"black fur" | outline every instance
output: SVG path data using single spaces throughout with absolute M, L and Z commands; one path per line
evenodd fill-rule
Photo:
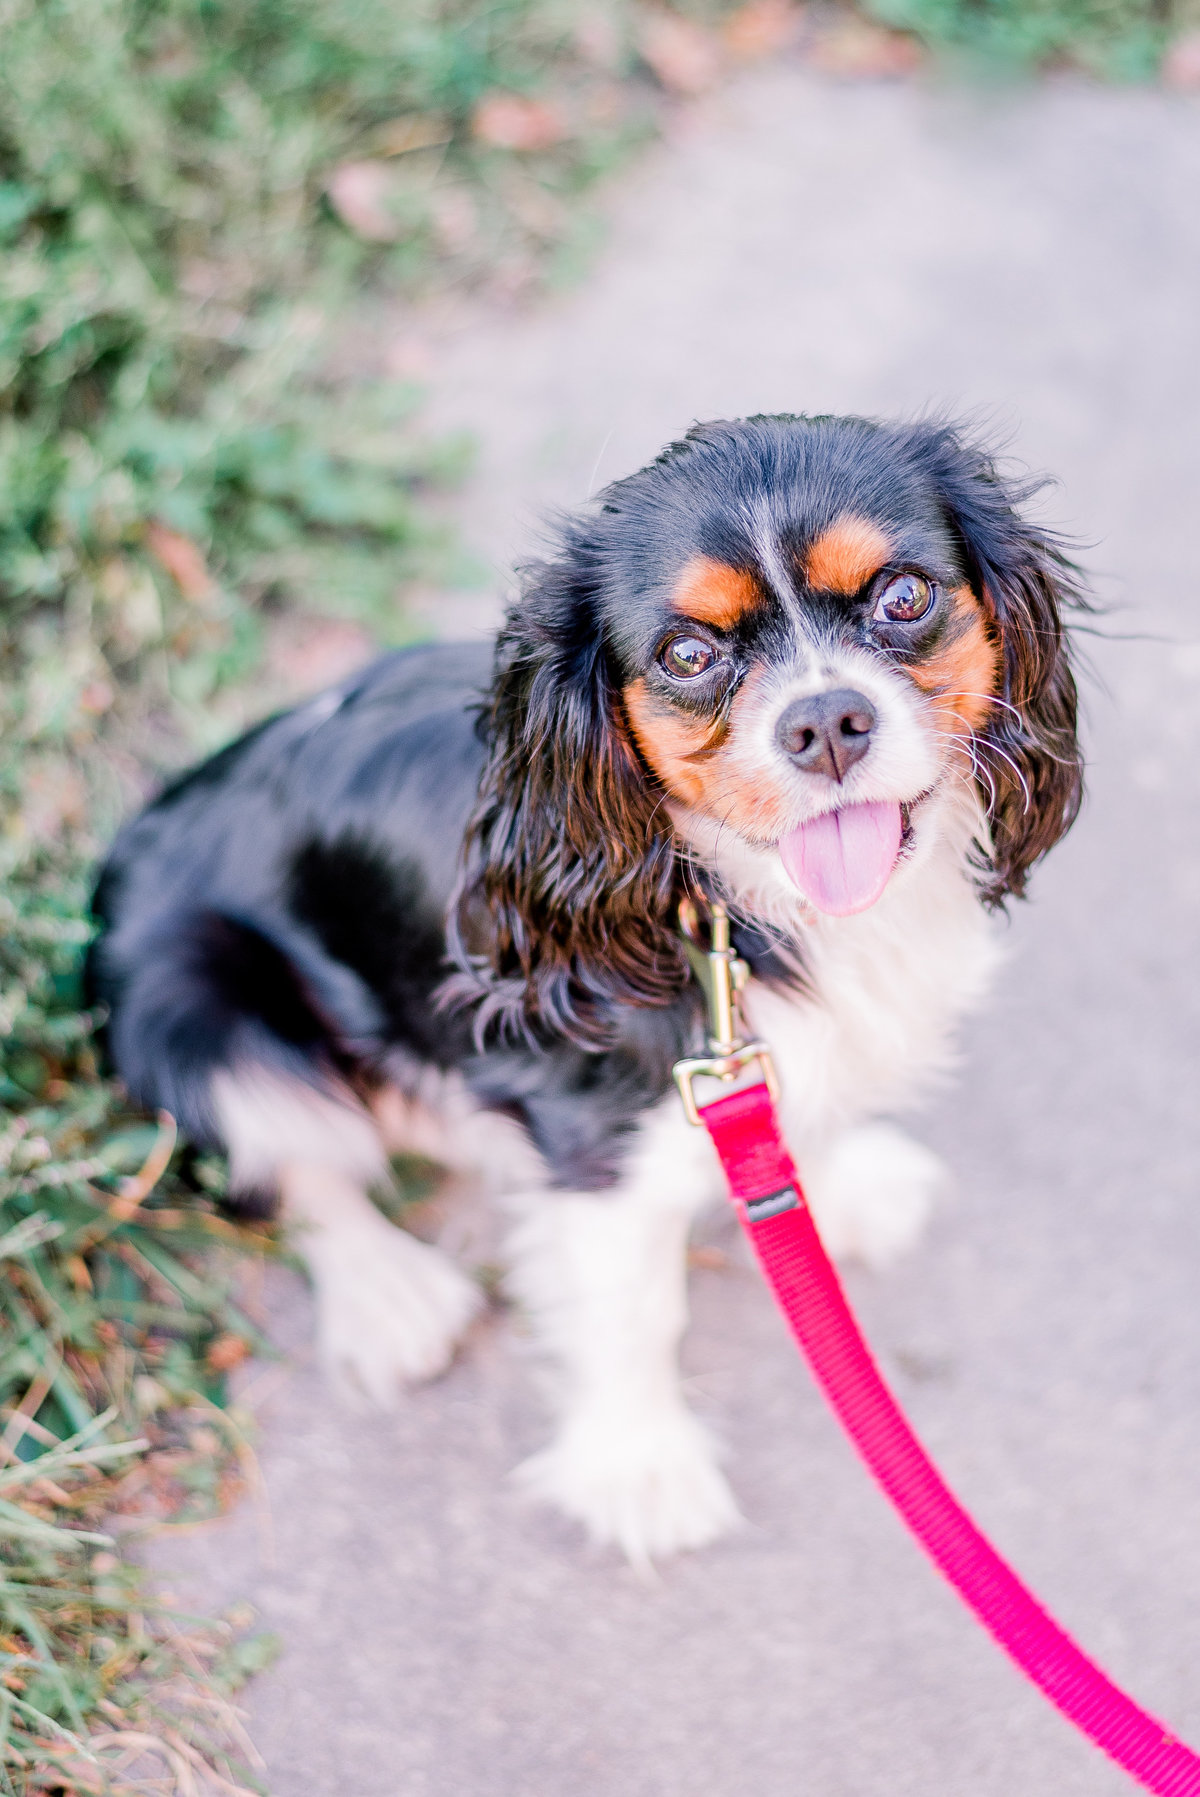
M 877 521 L 898 545 L 897 561 L 971 586 L 987 608 L 1003 655 L 1005 702 L 979 739 L 989 784 L 994 850 L 981 890 L 990 902 L 1023 891 L 1029 868 L 1071 823 L 1080 797 L 1074 694 L 1060 611 L 1075 595 L 1074 574 L 1051 538 L 1023 522 L 988 459 L 945 426 L 883 427 L 860 420 L 766 418 L 700 427 L 562 531 L 559 554 L 528 571 L 495 650 L 445 646 L 390 655 L 338 689 L 265 724 L 175 784 L 120 833 L 95 894 L 101 930 L 90 960 L 92 991 L 110 1010 L 110 1052 L 131 1093 L 148 1107 L 166 1106 L 199 1144 L 218 1141 L 209 1093 L 216 1070 L 251 1061 L 320 1086 L 336 1078 L 363 1092 L 386 1079 L 410 1088 L 424 1067 L 457 1068 L 481 1103 L 520 1118 L 562 1185 L 599 1188 L 616 1178 L 623 1132 L 669 1087 L 671 1063 L 700 1040 L 700 1008 L 673 930 L 677 901 L 698 876 L 678 855 L 661 788 L 640 756 L 621 697 L 633 679 L 654 679 L 674 579 L 688 558 L 702 554 L 771 582 L 759 549 L 766 528 L 783 567 L 798 567 L 805 543 L 847 511 Z M 725 674 L 692 704 L 719 735 L 746 669 L 787 649 L 789 622 L 768 604 L 729 634 Z M 811 633 L 902 656 L 925 652 L 877 640 L 863 602 L 797 589 Z M 764 977 L 795 977 L 768 939 L 744 927 L 737 941 Z
M 966 577 L 993 617 L 1003 656 L 1005 709 L 997 710 L 978 749 L 994 839 L 982 895 L 990 904 L 1023 892 L 1029 869 L 1069 827 L 1079 806 L 1083 773 L 1075 735 L 1076 691 L 1063 632 L 1062 610 L 1081 600 L 1077 575 L 1052 537 L 1023 521 L 1015 506 L 1037 488 L 1006 490 L 989 458 L 946 425 L 888 427 L 857 419 L 770 417 L 698 426 L 645 469 L 607 489 L 596 512 L 565 525 L 558 557 L 525 569 L 524 589 L 501 634 L 487 724 L 490 751 L 469 836 L 473 854 L 458 912 L 462 943 L 479 937 L 480 1017 L 527 1027 L 531 1018 L 593 1046 L 602 1045 L 620 1006 L 671 1004 L 687 976 L 672 931 L 684 880 L 658 786 L 633 745 L 617 696 L 630 678 L 653 666 L 673 577 L 696 554 L 752 572 L 771 585 L 749 517 L 765 517 L 782 565 L 792 565 L 809 541 L 849 511 L 878 523 L 898 546 L 897 564 L 923 567 L 951 586 Z M 770 606 L 732 636 L 733 679 L 724 692 L 706 695 L 716 726 L 750 663 L 787 650 L 787 625 Z M 840 597 L 806 593 L 811 634 L 872 644 L 865 607 Z
M 488 650 L 445 646 L 390 655 L 341 689 L 259 729 L 175 785 L 118 836 L 95 896 L 102 932 L 89 957 L 91 992 L 110 1009 L 110 1054 L 133 1095 L 149 1108 L 169 1108 L 194 1141 L 218 1146 L 208 1090 L 215 1070 L 248 1060 L 319 1085 L 338 1075 L 366 1089 L 384 1078 L 409 1086 L 424 1065 L 457 1066 L 485 1104 L 522 1120 L 561 1182 L 583 1190 L 612 1182 L 623 1132 L 669 1086 L 671 1065 L 695 1040 L 696 1005 L 690 993 L 665 1017 L 628 1009 L 610 1051 L 593 1055 L 562 1038 L 479 1053 L 472 1047 L 470 1019 L 437 1006 L 436 993 L 448 970 L 443 923 L 484 755 L 475 720 L 491 667 Z

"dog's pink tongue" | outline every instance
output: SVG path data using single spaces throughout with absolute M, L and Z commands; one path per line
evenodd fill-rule
M 900 807 L 895 802 L 881 801 L 852 805 L 817 818 L 782 837 L 779 848 L 785 871 L 804 896 L 821 912 L 836 916 L 849 915 L 866 909 L 880 897 L 893 870 L 899 850 L 902 831 Z

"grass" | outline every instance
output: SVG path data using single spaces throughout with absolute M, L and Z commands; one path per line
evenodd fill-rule
M 98 1078 L 90 1018 L 78 1004 L 78 950 L 86 935 L 79 878 L 60 858 L 24 859 L 1 904 L 0 989 L 4 1028 L 0 1038 L 0 1219 L 0 1792 L 149 1790 L 164 1767 L 174 1789 L 202 1788 L 209 1772 L 242 1783 L 249 1754 L 227 1697 L 270 1645 L 228 1622 L 199 1625 L 153 1606 L 119 1550 L 118 1538 L 139 1527 L 206 1514 L 232 1500 L 245 1481 L 247 1421 L 227 1403 L 228 1371 L 265 1343 L 237 1295 L 247 1267 L 273 1247 L 266 1236 L 232 1226 L 217 1214 L 221 1168 L 188 1162 L 176 1152 L 172 1128 L 131 1114 L 114 1085 Z M 133 1755 L 137 1782 L 122 1778 L 120 1763 Z
M 580 195 L 652 130 L 661 96 L 638 53 L 647 14 L 625 0 L 163 0 L 0 0 L 0 1794 L 240 1789 L 258 1777 L 230 1695 L 271 1650 L 241 1614 L 205 1624 L 154 1605 L 122 1546 L 141 1529 L 208 1514 L 234 1500 L 250 1475 L 249 1420 L 229 1401 L 228 1374 L 261 1343 L 248 1294 L 274 1239 L 222 1217 L 223 1166 L 176 1145 L 169 1121 L 137 1116 L 98 1068 L 94 1025 L 78 989 L 89 865 L 116 822 L 155 778 L 233 733 L 277 689 L 269 646 L 280 619 L 349 620 L 379 644 L 405 640 L 407 586 L 467 577 L 430 501 L 464 466 L 466 446 L 426 439 L 407 380 L 347 377 L 337 352 L 341 322 L 365 292 L 403 303 L 482 283 L 510 295 L 578 269 L 590 232 Z M 947 49 L 1016 67 L 1063 57 L 1128 73 L 1146 72 L 1179 19 L 1152 0 L 870 0 L 876 15 Z M 660 32 L 650 60 L 667 86 L 696 50 Z M 682 8 L 714 44 L 726 0 Z M 750 34 L 772 30 L 769 4 Z
M 0 1793 L 228 1790 L 256 1776 L 229 1694 L 270 1649 L 240 1616 L 202 1624 L 156 1607 L 122 1547 L 139 1530 L 221 1509 L 247 1481 L 249 1421 L 228 1401 L 228 1373 L 262 1343 L 243 1292 L 274 1241 L 222 1218 L 223 1167 L 175 1145 L 170 1121 L 139 1117 L 98 1069 L 95 1024 L 79 992 L 89 865 L 118 819 L 157 776 L 232 734 L 272 691 L 271 632 L 281 618 L 350 619 L 379 644 L 406 637 L 405 588 L 415 577 L 445 585 L 463 574 L 429 499 L 463 467 L 464 447 L 423 438 L 410 383 L 336 373 L 338 326 L 364 291 L 415 300 L 458 284 L 496 283 L 508 294 L 567 269 L 582 242 L 578 195 L 652 126 L 652 87 L 635 66 L 632 12 L 600 0 L 585 31 L 564 0 L 0 0 L 0 1392 Z
M 89 1426 L 49 1448 L 33 1462 L 14 1462 L 0 1473 L 0 1539 L 4 1552 L 4 1576 L 0 1591 L 0 1718 L 4 1745 L 0 1787 L 6 1792 L 148 1793 L 153 1790 L 248 1792 L 260 1790 L 257 1758 L 230 1699 L 244 1678 L 267 1662 L 275 1643 L 246 1633 L 248 1612 L 208 1623 L 149 1607 L 140 1577 L 118 1555 L 102 1524 L 122 1483 L 118 1469 L 144 1457 L 146 1444 L 136 1439 L 109 1444 L 98 1439 L 115 1419 L 103 1411 Z
M 989 76 L 1021 74 L 1040 67 L 1068 64 L 1109 79 L 1139 81 L 1153 78 L 1172 37 L 1184 26 L 1200 22 L 1200 13 L 1191 0 L 868 0 L 868 10 L 883 23 L 914 34 L 932 47 L 967 65 L 972 74 Z

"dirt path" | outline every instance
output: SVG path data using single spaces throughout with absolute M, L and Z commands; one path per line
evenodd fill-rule
M 961 1194 L 918 1255 L 888 1279 L 851 1282 L 885 1366 L 962 1494 L 1085 1642 L 1171 1722 L 1200 1740 L 1200 1172 L 1197 792 L 1200 676 L 1194 521 L 1200 474 L 1200 104 L 1149 94 L 1052 85 L 1029 95 L 951 96 L 913 85 L 836 87 L 783 67 L 757 74 L 699 108 L 625 186 L 606 251 L 584 288 L 439 346 L 437 419 L 478 433 L 482 463 L 462 508 L 468 530 L 498 568 L 530 538 L 530 518 L 638 464 L 697 416 L 786 409 L 888 412 L 987 406 L 1022 458 L 1063 478 L 1049 505 L 1128 609 L 1109 626 L 1154 634 L 1096 646 L 1091 806 L 1011 930 L 1011 960 L 997 1000 L 971 1035 L 962 1079 L 923 1126 L 956 1170 Z M 454 1373 L 385 1420 L 337 1415 L 304 1356 L 266 1410 L 263 1459 L 274 1522 L 274 1556 L 264 1555 L 253 1509 L 172 1549 L 179 1587 L 249 1593 L 287 1646 L 249 1698 L 274 1797 L 1013 1797 L 1096 1797 L 1128 1787 L 1044 1710 L 928 1573 L 834 1434 L 748 1268 L 698 1271 L 688 1359 L 695 1398 L 725 1438 L 751 1526 L 735 1541 L 672 1565 L 649 1587 L 506 1493 L 503 1477 L 543 1430 L 512 1321 L 486 1325 Z M 299 1284 L 279 1283 L 280 1328 L 303 1343 L 310 1319 Z M 485 626 L 492 599 L 456 612 L 457 631 Z

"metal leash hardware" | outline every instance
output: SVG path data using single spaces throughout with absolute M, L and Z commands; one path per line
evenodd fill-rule
M 679 1060 L 672 1069 L 688 1118 L 693 1125 L 703 1126 L 692 1083 L 700 1075 L 731 1083 L 748 1067 L 757 1061 L 772 1101 L 779 1098 L 779 1084 L 770 1051 L 764 1041 L 743 1037 L 739 997 L 751 970 L 731 946 L 728 911 L 718 899 L 709 901 L 709 935 L 707 948 L 701 941 L 700 907 L 694 898 L 682 899 L 679 909 L 680 932 L 691 969 L 705 996 L 708 1024 L 708 1055 Z

